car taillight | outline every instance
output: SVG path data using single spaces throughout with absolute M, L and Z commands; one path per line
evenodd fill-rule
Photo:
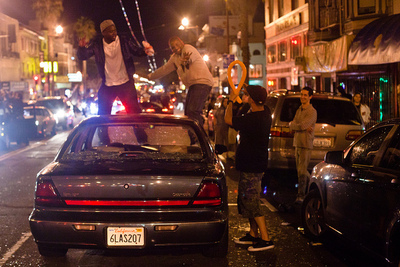
M 164 108 L 163 107 L 162 112 L 168 112 L 169 111 L 168 108 Z
M 205 181 L 201 186 L 201 188 L 194 201 L 193 200 L 193 205 L 199 205 L 214 206 L 221 205 L 222 201 L 221 196 L 221 191 L 220 187 L 217 183 L 210 181 Z
M 169 109 L 172 110 L 174 109 L 174 106 L 173 105 L 169 105 Z
M 286 137 L 290 138 L 294 137 L 294 132 L 289 130 L 291 129 L 288 127 L 271 127 L 270 134 L 271 137 Z
M 148 113 L 154 113 L 155 111 L 155 109 L 151 108 L 147 108 L 146 111 Z
M 354 140 L 356 139 L 363 134 L 363 131 L 361 130 L 350 130 L 346 135 L 345 139 L 348 140 Z
M 54 185 L 51 181 L 45 180 L 46 181 L 41 181 L 37 183 L 36 190 L 36 196 L 35 201 L 36 205 L 45 206 L 58 206 L 63 205 L 63 201 L 60 198 L 57 193 Z

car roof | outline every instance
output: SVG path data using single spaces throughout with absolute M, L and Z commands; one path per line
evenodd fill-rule
M 336 99 L 348 101 L 352 101 L 349 98 L 341 96 L 341 95 L 330 93 L 313 93 L 312 97 L 315 98 L 322 99 L 320 98 L 332 99 Z M 273 97 L 277 98 L 281 97 L 286 98 L 288 97 L 299 98 L 301 94 L 300 92 L 289 92 L 285 94 L 274 95 L 270 95 L 267 97 Z
M 99 115 L 87 118 L 79 124 L 80 126 L 97 125 L 95 124 L 120 123 L 143 122 L 165 122 L 172 123 L 191 124 L 195 124 L 199 126 L 199 124 L 185 116 L 172 115 L 166 114 L 154 114 L 143 113 L 139 114 L 117 115 Z

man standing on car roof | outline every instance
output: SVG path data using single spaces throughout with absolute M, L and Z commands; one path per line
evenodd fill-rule
M 313 147 L 314 131 L 317 118 L 317 112 L 310 102 L 314 91 L 309 87 L 304 87 L 301 91 L 300 100 L 302 105 L 297 110 L 294 119 L 289 124 L 290 130 L 294 132 L 294 139 L 293 144 L 295 148 L 295 152 L 296 166 L 298 178 L 298 193 L 295 203 L 301 203 L 304 199 L 307 185 L 310 178 L 310 174 L 307 169 L 310 161 L 311 151 Z
M 249 85 L 244 89 L 243 102 L 248 103 L 251 107 L 249 112 L 243 115 L 233 116 L 232 105 L 232 100 L 238 97 L 232 93 L 225 114 L 225 122 L 239 132 L 240 137 L 236 151 L 236 168 L 240 173 L 238 188 L 238 195 L 237 200 L 239 213 L 245 218 L 249 218 L 250 228 L 250 232 L 244 236 L 233 241 L 238 244 L 251 245 L 247 251 L 262 251 L 274 248 L 274 244 L 270 239 L 267 228 L 264 213 L 261 207 L 260 192 L 261 194 L 261 180 L 268 164 L 268 146 L 270 129 L 272 120 L 270 111 L 268 107 L 264 106 L 267 96 L 266 89 L 260 86 Z
M 184 114 L 190 118 L 199 122 L 202 127 L 205 121 L 202 116 L 202 112 L 214 82 L 213 77 L 202 57 L 195 47 L 184 43 L 179 37 L 175 36 L 170 38 L 169 43 L 170 48 L 173 54 L 166 64 L 156 70 L 152 73 L 148 75 L 149 79 L 158 79 L 174 71 L 176 71 L 183 83 L 188 89 L 184 110 Z
M 134 61 L 134 56 L 139 56 L 154 55 L 154 50 L 147 42 L 144 49 L 139 47 L 134 44 L 132 39 L 125 36 L 117 35 L 116 26 L 112 20 L 105 20 L 100 24 L 100 28 L 103 38 L 99 38 L 88 44 L 86 38 L 80 39 L 77 55 L 80 60 L 86 60 L 94 55 L 99 74 L 102 79 L 102 83 L 98 92 L 98 115 L 107 115 L 111 113 L 113 103 L 117 95 L 126 109 L 127 113 L 141 113 L 137 98 L 137 94 L 134 83 L 133 76 L 135 72 Z

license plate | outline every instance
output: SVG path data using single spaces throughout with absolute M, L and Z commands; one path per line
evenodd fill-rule
M 314 138 L 313 142 L 313 146 L 316 147 L 323 147 L 327 148 L 332 146 L 332 138 L 320 138 L 316 137 L 318 138 Z
M 110 246 L 144 246 L 144 228 L 142 227 L 108 227 L 107 230 L 107 245 Z

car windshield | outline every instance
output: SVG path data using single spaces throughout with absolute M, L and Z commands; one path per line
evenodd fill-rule
M 75 161 L 79 161 L 87 163 L 100 161 L 115 162 L 150 160 L 154 162 L 161 161 L 198 161 L 203 159 L 203 150 L 194 129 L 187 125 L 183 125 L 159 123 L 132 123 L 128 124 L 99 125 L 88 127 L 80 131 L 73 137 L 72 141 L 59 160 L 63 162 Z
M 357 110 L 354 105 L 350 101 L 346 101 L 338 99 L 322 98 L 316 98 L 311 98 L 311 103 L 317 111 L 317 123 L 323 123 L 335 125 L 340 124 L 361 125 L 361 118 Z M 282 110 L 280 118 L 281 121 L 288 122 L 292 121 L 298 108 L 299 108 L 301 104 L 299 98 L 286 98 L 283 104 Z

